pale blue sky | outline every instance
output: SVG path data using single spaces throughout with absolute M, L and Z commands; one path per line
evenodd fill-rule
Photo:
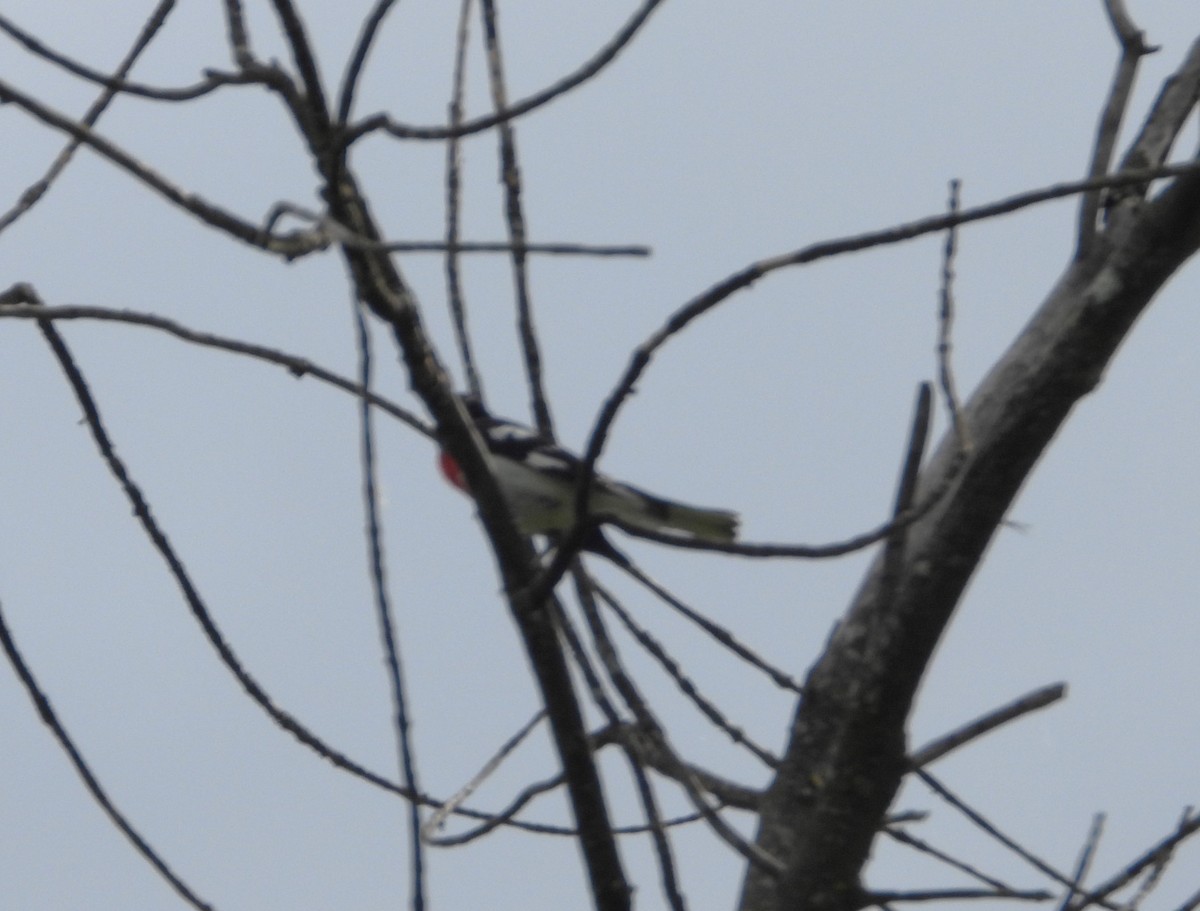
M 685 300 L 750 260 L 941 211 L 948 179 L 961 177 L 968 206 L 1082 174 L 1117 50 L 1098 2 L 720 3 L 673 0 L 602 77 L 518 124 L 531 239 L 652 245 L 652 260 L 535 259 L 531 274 L 551 398 L 563 441 L 579 445 L 634 346 Z M 1194 474 L 1200 422 L 1200 274 L 1193 263 L 1148 311 L 1096 394 L 1083 403 L 1022 494 L 941 647 L 911 725 L 915 746 L 1033 687 L 1065 679 L 1071 697 L 936 766 L 950 785 L 1058 865 L 1069 868 L 1094 811 L 1111 814 L 1098 868 L 1119 865 L 1167 830 L 1196 794 L 1200 489 Z M 65 383 L 33 325 L 3 321 L 0 333 L 0 596 L 16 639 L 96 773 L 147 838 L 215 908 L 392 909 L 408 899 L 404 806 L 332 769 L 271 725 L 218 664 L 98 458 Z M 135 328 L 77 323 L 63 326 L 116 441 L 236 651 L 280 703 L 349 755 L 387 776 L 397 770 L 389 698 L 365 576 L 355 402 L 317 383 Z M 747 540 L 832 541 L 875 525 L 888 507 L 916 383 L 933 376 L 940 237 L 771 276 L 702 320 L 660 353 L 615 427 L 602 467 L 662 493 L 741 510 Z M 343 267 L 332 252 L 285 266 L 200 226 L 97 158 L 83 152 L 42 205 L 0 238 L 0 287 L 29 280 L 47 301 L 155 311 L 191 326 L 279 347 L 353 373 L 353 330 Z M 389 566 L 425 789 L 448 796 L 535 710 L 534 693 L 470 502 L 439 482 L 429 442 L 382 419 L 379 428 Z M 11 908 L 172 908 L 178 901 L 91 803 L 11 674 L 0 672 L 0 893 Z M 178 183 L 256 220 L 278 199 L 314 206 L 312 168 L 270 96 L 250 88 L 180 107 L 120 100 L 100 129 Z M 661 582 L 797 675 L 806 671 L 855 588 L 866 558 L 766 564 L 677 552 L 638 542 L 629 549 Z M 1024 323 L 1067 261 L 1075 215 L 1069 200 L 966 229 L 960 238 L 954 356 L 966 392 Z M 568 841 L 505 833 L 468 848 L 430 852 L 433 908 L 575 908 L 587 905 L 575 846 Z M 375 53 L 358 109 L 425 124 L 445 117 L 456 3 L 402 2 Z M 634 4 L 527 0 L 501 7 L 511 98 L 523 97 L 578 65 L 622 23 Z M 601 572 L 728 713 L 771 748 L 780 746 L 791 703 L 603 567 Z M 442 147 L 371 138 L 354 155 L 382 223 L 395 239 L 435 239 L 442 233 Z M 4 14 L 99 69 L 116 63 L 151 4 L 7 1 Z M 526 416 L 505 260 L 472 258 L 464 275 L 486 386 L 496 409 Z M 137 78 L 186 85 L 206 66 L 227 66 L 218 4 L 186 3 Z M 704 724 L 630 647 L 629 658 L 690 758 L 759 783 L 766 776 Z M 1132 122 L 1185 53 L 1199 22 L 1190 0 L 1131 1 L 1131 12 L 1162 51 L 1144 61 Z M 742 864 L 705 829 L 680 832 L 677 858 L 694 909 L 732 906 Z M 0 207 L 38 176 L 62 142 L 10 106 L 0 109 L 5 148 Z M 503 237 L 492 136 L 466 141 L 466 237 Z M 1024 885 L 1039 884 L 916 789 L 897 808 L 935 811 L 916 832 Z M 94 94 L 8 46 L 0 77 L 76 115 Z M 302 4 L 332 84 L 367 3 Z M 403 259 L 444 357 L 453 362 L 439 257 Z M 540 735 L 472 803 L 492 808 L 554 767 Z M 871 869 L 871 885 L 888 888 L 957 882 L 888 847 Z M 642 910 L 662 907 L 646 841 L 624 844 Z M 390 344 L 376 334 L 380 390 L 411 404 Z M 1163 888 L 1162 908 L 1196 888 L 1194 849 Z M 621 820 L 637 821 L 623 767 L 605 759 Z M 250 3 L 259 52 L 277 55 L 268 14 Z M 479 54 L 471 60 L 473 113 L 486 110 Z M 532 816 L 554 820 L 562 805 L 553 797 Z

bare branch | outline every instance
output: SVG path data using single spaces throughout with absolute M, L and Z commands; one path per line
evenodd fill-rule
M 1103 832 L 1105 817 L 1101 812 L 1094 816 L 1080 853 L 1070 884 L 1065 892 L 1058 911 L 1067 911 L 1076 895 L 1080 894 L 1080 888 L 1085 881 L 1101 837 Z
M 1059 701 L 1066 695 L 1066 684 L 1059 683 L 1043 687 L 989 712 L 956 730 L 933 741 L 910 755 L 910 764 L 915 770 L 933 763 L 959 747 L 988 733 L 1009 722 Z
M 420 127 L 393 122 L 386 115 L 377 114 L 347 130 L 343 141 L 348 145 L 370 132 L 382 130 L 400 139 L 441 140 L 456 136 L 464 136 L 483 131 L 521 116 L 565 94 L 598 74 L 628 45 L 663 0 L 643 0 L 642 4 L 611 40 L 590 60 L 574 72 L 543 90 L 494 114 L 456 125 Z
M 113 824 L 184 901 L 199 911 L 213 911 L 212 906 L 198 897 L 133 826 L 112 801 L 54 712 L 49 700 L 21 655 L 0 608 L 0 642 L 12 666 L 44 724 L 48 726 L 92 797 Z
M 191 612 L 224 665 L 232 673 L 248 696 L 266 712 L 275 723 L 305 745 L 338 767 L 358 777 L 411 799 L 417 796 L 359 766 L 321 740 L 289 713 L 277 706 L 260 684 L 243 666 L 215 623 L 182 560 L 152 514 L 149 504 L 113 446 L 87 384 L 72 355 L 50 320 L 42 320 L 39 325 L 84 413 L 84 417 L 102 458 L 132 506 L 133 513 L 178 586 Z
M 445 268 L 447 288 L 447 298 L 468 392 L 482 402 L 484 395 L 483 385 L 477 370 L 467 324 L 467 313 L 461 285 L 459 265 L 460 259 L 459 225 L 461 210 L 461 139 L 455 135 L 447 141 L 445 175 L 446 223 Z M 466 67 L 466 56 L 472 0 L 461 0 L 456 36 L 449 120 L 452 127 L 462 123 Z
M 902 468 L 893 511 L 893 529 L 886 539 L 882 559 L 884 581 L 880 584 L 886 599 L 893 595 L 904 562 L 907 539 L 907 525 L 896 521 L 911 511 L 916 493 L 919 474 L 926 447 L 931 417 L 931 386 L 924 382 L 919 388 L 910 433 L 908 448 Z
M 998 899 L 1036 902 L 1045 901 L 1052 898 L 1051 894 L 1042 890 L 1017 891 L 981 889 L 945 889 L 938 890 L 894 891 L 895 892 L 875 891 L 866 894 L 865 905 L 881 905 L 892 902 L 917 902 Z
M 757 261 L 725 278 L 675 311 L 660 328 L 636 349 L 625 372 L 614 388 L 597 417 L 585 454 L 579 489 L 590 486 L 592 473 L 618 411 L 632 391 L 658 350 L 690 324 L 738 292 L 746 289 L 763 277 L 785 268 L 806 265 L 824 259 L 885 245 L 891 245 L 954 227 L 1011 213 L 1046 201 L 1106 187 L 1130 186 L 1150 179 L 1183 175 L 1200 170 L 1200 164 L 1194 163 L 1124 172 L 1100 178 L 1060 183 L 952 214 L 929 217 L 890 228 L 816 243 L 789 253 Z M 737 548 L 726 552 L 765 556 L 784 555 L 804 556 L 808 554 L 754 553 Z
M 955 305 L 953 289 L 955 275 L 954 266 L 957 247 L 958 225 L 947 228 L 943 256 L 939 316 L 938 324 L 939 328 L 937 354 L 939 381 L 953 431 L 958 441 L 959 448 L 964 452 L 970 449 L 969 433 L 961 418 L 961 405 L 955 383 L 951 356 L 952 348 L 952 332 L 955 314 Z M 960 206 L 960 180 L 951 180 L 947 212 L 951 215 L 958 213 Z
M 1116 874 L 1093 890 L 1083 895 L 1069 906 L 1070 911 L 1080 911 L 1095 904 L 1102 904 L 1115 892 L 1129 883 L 1145 871 L 1150 870 L 1169 861 L 1175 850 L 1179 845 L 1200 831 L 1200 814 L 1194 815 L 1186 810 L 1175 831 L 1158 842 Z
M 651 254 L 650 248 L 642 245 L 603 245 L 576 243 L 524 243 L 453 241 L 390 241 L 372 245 L 381 251 L 396 253 L 454 253 L 458 254 L 501 253 L 525 255 L 532 254 L 599 257 L 645 257 Z M 352 239 L 345 242 L 354 244 Z
M 1168 866 L 1174 858 L 1174 847 L 1162 853 L 1150 866 L 1146 871 L 1134 894 L 1124 902 L 1126 911 L 1138 911 L 1142 903 L 1157 887 L 1161 882 Z M 1181 815 L 1179 826 L 1185 826 L 1192 812 L 1192 807 L 1185 807 Z
M 361 402 L 360 417 L 363 489 L 370 573 L 384 655 L 394 707 L 400 773 L 410 794 L 420 793 L 409 719 L 408 700 L 386 578 L 386 563 L 376 481 L 375 446 L 371 404 L 363 398 Z M 415 800 L 408 803 L 412 860 L 413 911 L 423 911 L 425 904 L 425 869 L 420 806 Z M 361 386 L 369 392 L 372 380 L 371 343 L 369 329 L 360 305 L 353 305 L 360 365 Z
M 686 903 L 681 892 L 666 826 L 662 820 L 652 786 L 634 750 L 628 748 L 626 752 L 655 849 L 660 879 L 668 905 L 674 911 L 686 911 Z
M 596 591 L 604 602 L 617 616 L 621 623 L 635 640 L 645 649 L 691 703 L 715 726 L 725 733 L 734 743 L 744 747 L 769 768 L 777 767 L 777 758 L 749 738 L 742 729 L 733 724 L 710 700 L 701 693 L 695 684 L 682 670 L 677 661 L 668 654 L 665 648 L 634 620 L 615 597 L 604 587 L 596 585 Z
M 1200 96 L 1200 37 L 1191 47 L 1182 65 L 1164 83 L 1138 135 L 1123 158 L 1118 170 L 1122 172 L 1164 164 L 1178 135 Z M 1107 206 L 1108 230 L 1105 234 L 1110 234 L 1144 205 L 1151 182 L 1149 180 L 1114 188 L 1108 195 Z
M 37 204 L 57 178 L 66 168 L 80 144 L 80 140 L 73 138 L 56 157 L 40 180 L 29 186 L 11 209 L 0 217 L 0 234 Z M 163 26 L 170 11 L 174 8 L 175 0 L 161 0 L 158 7 L 151 13 L 134 44 L 117 68 L 116 75 L 119 79 L 127 74 Z M 117 93 L 110 87 L 94 101 L 80 122 L 87 128 L 93 127 Z M 25 35 L 0 15 L 0 26 L 16 37 Z
M 718 775 L 692 763 L 686 763 L 660 738 L 646 736 L 644 730 L 637 725 L 625 723 L 606 727 L 595 736 L 595 741 L 598 746 L 614 743 L 635 748 L 642 763 L 667 778 L 678 781 L 680 768 L 686 769 L 702 790 L 716 798 L 722 805 L 737 809 L 755 812 L 761 803 L 762 792 Z M 685 821 L 693 821 L 693 817 L 687 817 Z M 704 819 L 701 813 L 696 819 Z
M 279 254 L 289 259 L 298 257 L 322 248 L 326 241 L 307 234 L 273 235 L 191 193 L 187 193 L 111 142 L 101 137 L 85 125 L 72 120 L 52 110 L 31 97 L 19 92 L 6 82 L 0 81 L 0 103 L 12 103 L 39 121 L 74 138 L 129 174 L 176 206 L 183 209 L 209 225 L 255 247 Z
M 730 631 L 714 622 L 686 604 L 631 562 L 619 567 L 671 608 L 701 629 L 718 643 L 751 666 L 764 673 L 779 687 L 800 694 L 804 691 L 801 686 L 794 678 L 772 665 L 736 638 Z
M 1200 95 L 1200 37 L 1191 46 L 1181 66 L 1166 80 L 1141 129 L 1122 161 L 1120 171 L 1124 172 L 1136 169 L 1152 168 L 1164 163 L 1181 129 L 1194 108 Z
M 298 125 L 314 147 L 313 152 L 319 152 L 330 140 L 331 122 L 325 91 L 320 75 L 315 54 L 298 11 L 290 0 L 271 0 L 299 74 L 304 98 L 295 100 L 292 108 Z
M 1173 911 L 1195 911 L 1195 909 L 1200 908 L 1200 889 L 1194 893 Z
M 395 0 L 377 0 L 364 20 L 344 75 L 339 95 L 337 122 L 344 125 L 348 122 L 353 109 L 354 97 L 370 50 L 378 34 L 384 20 L 395 4 Z
M 434 813 L 430 817 L 421 828 L 421 837 L 431 844 L 445 844 L 432 834 L 441 829 L 450 815 L 454 813 L 527 737 L 545 717 L 544 709 L 539 711 L 514 734 L 500 746 L 475 775 Z M 504 812 L 509 816 L 514 815 L 532 795 L 524 801 Z M 544 786 L 539 786 L 541 792 L 548 789 Z M 561 785 L 561 776 L 556 781 Z
M 33 54 L 86 81 L 108 89 L 104 96 L 105 104 L 119 93 L 153 100 L 176 102 L 192 100 L 208 94 L 224 85 L 251 81 L 249 76 L 207 70 L 203 80 L 191 86 L 174 88 L 151 86 L 126 80 L 123 75 L 131 69 L 132 60 L 122 63 L 114 74 L 107 75 L 47 46 L 34 36 L 22 29 L 0 13 L 0 31 L 4 31 Z M 161 27 L 170 11 L 174 8 L 176 0 L 163 0 L 149 18 L 131 56 L 135 59 L 146 46 L 146 32 L 156 33 Z M 82 122 L 91 125 L 94 121 L 85 116 Z
M 651 249 L 644 245 L 604 245 L 564 242 L 546 243 L 473 242 L 457 240 L 457 230 L 445 241 L 398 241 L 374 240 L 357 234 L 328 215 L 290 202 L 279 202 L 272 206 L 264 222 L 263 231 L 272 231 L 284 216 L 292 216 L 311 226 L 311 236 L 318 238 L 321 248 L 333 242 L 362 251 L 394 253 L 444 253 L 451 254 L 506 253 L 607 257 L 645 257 L 651 254 Z M 447 210 L 452 212 L 456 206 L 452 205 Z
M 199 346 L 221 350 L 280 366 L 298 378 L 309 376 L 370 403 L 430 439 L 434 436 L 432 428 L 409 411 L 352 381 L 301 357 L 256 344 L 191 329 L 173 321 L 155 314 L 90 306 L 66 306 L 48 307 L 35 304 L 35 292 L 27 285 L 17 285 L 0 294 L 0 319 L 7 318 L 57 321 L 81 319 L 123 323 L 155 329 Z
M 506 223 L 513 248 L 511 256 L 519 335 L 534 424 L 541 433 L 552 440 L 554 436 L 553 422 L 544 387 L 541 354 L 533 313 L 524 248 L 527 234 L 524 211 L 521 200 L 522 187 L 516 147 L 515 132 L 511 121 L 505 120 L 497 124 L 501 178 L 504 189 Z M 507 108 L 507 96 L 496 6 L 494 0 L 480 0 L 479 4 L 493 108 L 499 113 Z
M 240 0 L 224 0 L 223 5 L 225 9 L 228 38 L 234 62 L 238 67 L 245 69 L 253 63 L 253 57 L 249 48 L 249 38 Z
M 986 834 L 1056 883 L 1071 887 L 1073 882 L 1070 878 L 1002 832 L 993 824 L 959 798 L 943 784 L 928 773 L 918 768 L 915 774 L 936 794 L 956 809 Z
M 973 866 L 938 849 L 895 824 L 889 824 L 883 830 L 884 834 L 896 841 L 932 858 L 994 889 L 1012 891 L 1011 887 L 997 879 L 984 873 Z
M 584 645 L 582 638 L 563 610 L 558 619 L 566 642 L 576 667 L 583 678 L 593 702 L 603 715 L 608 726 L 618 726 L 621 722 L 620 714 L 610 698 L 600 676 Z M 598 616 L 599 607 L 596 598 L 597 584 L 580 559 L 570 568 L 575 594 L 585 615 Z M 596 749 L 601 745 L 593 735 L 591 748 Z
M 1108 173 L 1113 153 L 1135 80 L 1138 65 L 1141 57 L 1158 49 L 1146 45 L 1143 32 L 1137 28 L 1125 9 L 1123 0 L 1105 0 L 1105 7 L 1122 51 L 1099 124 L 1088 176 L 1099 177 Z M 1076 252 L 1076 259 L 1083 259 L 1091 252 L 1098 228 L 1098 216 L 1102 195 L 1098 190 L 1084 194 L 1081 199 Z
M 632 744 L 641 756 L 643 750 L 662 758 L 655 760 L 663 763 L 663 773 L 680 784 L 693 806 L 704 818 L 714 833 L 753 865 L 773 870 L 778 870 L 778 863 L 767 854 L 751 845 L 726 823 L 701 793 L 703 786 L 695 773 L 677 758 L 675 752 L 669 747 L 665 734 L 623 666 L 598 612 L 584 602 L 584 615 L 591 630 L 597 651 L 613 684 L 638 722 L 636 728 L 631 730 L 634 736 Z
M 550 592 L 535 601 L 525 595 L 534 576 L 535 555 L 528 538 L 518 532 L 508 505 L 491 470 L 480 436 L 460 399 L 453 392 L 450 380 L 426 333 L 413 292 L 389 256 L 340 245 L 359 298 L 391 328 L 409 374 L 410 383 L 437 421 L 440 441 L 461 468 L 475 500 L 502 577 L 507 600 L 547 711 L 554 743 L 565 772 L 567 788 L 592 891 L 600 911 L 625 911 L 630 905 L 630 892 L 617 847 L 599 774 L 590 746 L 576 689 L 561 645 L 557 605 Z M 324 191 L 333 219 L 356 235 L 376 241 L 382 236 L 351 170 L 326 147 L 314 149 L 325 183 Z

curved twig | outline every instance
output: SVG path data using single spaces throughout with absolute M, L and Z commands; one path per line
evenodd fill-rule
M 105 94 L 109 100 L 119 93 L 159 101 L 177 102 L 197 99 L 225 85 L 257 81 L 253 76 L 206 70 L 204 79 L 190 86 L 173 88 L 152 86 L 127 80 L 123 76 L 131 67 L 124 63 L 110 76 L 47 46 L 32 34 L 22 29 L 0 13 L 0 29 L 33 54 L 79 78 L 109 90 Z M 175 5 L 177 0 L 163 0 L 146 22 L 155 32 L 162 25 L 162 21 Z M 139 45 L 137 56 L 145 46 L 139 38 Z
M 200 911 L 212 911 L 212 906 L 198 897 L 166 863 L 132 825 L 111 800 L 56 715 L 47 697 L 20 654 L 0 608 L 0 643 L 43 722 L 49 727 L 89 792 L 113 824 L 133 845 L 138 852 L 188 904 Z
M 954 213 L 928 217 L 890 228 L 816 243 L 791 252 L 757 261 L 728 276 L 675 311 L 662 326 L 636 349 L 625 371 L 605 402 L 595 422 L 585 453 L 579 479 L 579 500 L 585 501 L 595 466 L 616 415 L 657 352 L 692 322 L 710 311 L 736 293 L 748 288 L 760 279 L 784 268 L 805 265 L 836 256 L 906 241 L 961 225 L 992 218 L 1051 200 L 1105 187 L 1130 186 L 1156 178 L 1176 176 L 1200 170 L 1200 163 L 1192 163 L 1125 172 L 1101 178 L 1059 183 Z M 801 555 L 805 554 L 756 553 L 731 546 L 726 552 L 747 555 Z M 586 515 L 585 503 L 577 503 L 577 514 Z
M 372 132 L 383 131 L 399 139 L 442 140 L 455 136 L 464 136 L 490 129 L 500 123 L 513 120 L 565 94 L 598 74 L 628 45 L 663 0 L 645 0 L 613 38 L 579 69 L 541 91 L 496 113 L 457 125 L 443 126 L 413 126 L 395 122 L 383 114 L 377 114 L 348 129 L 342 139 L 347 145 Z
M 348 121 L 353 108 L 354 97 L 364 68 L 367 57 L 384 20 L 395 4 L 396 0 L 376 0 L 375 5 L 365 18 L 345 72 L 339 92 L 338 113 L 338 124 L 344 124 Z
M 191 193 L 186 192 L 160 175 L 118 146 L 97 134 L 86 125 L 68 118 L 16 89 L 6 82 L 0 80 L 0 102 L 12 103 L 35 119 L 72 137 L 127 173 L 174 205 L 188 212 L 207 224 L 255 247 L 293 259 L 323 248 L 326 244 L 324 237 L 315 237 L 309 233 L 297 233 L 274 235 Z
M 72 138 L 55 158 L 41 178 L 22 193 L 16 204 L 7 212 L 0 216 L 0 233 L 34 207 L 43 197 L 53 183 L 69 164 L 80 144 L 80 139 Z M 151 13 L 129 52 L 118 66 L 116 75 L 119 79 L 129 72 L 165 23 L 167 17 L 175 6 L 175 0 L 160 0 L 158 7 Z M 80 120 L 83 125 L 89 128 L 94 126 L 117 93 L 110 85 L 103 91 Z M 34 40 L 0 15 L 0 27 L 24 43 Z
M 0 319 L 9 318 L 58 321 L 79 319 L 123 323 L 155 329 L 199 346 L 226 351 L 283 367 L 298 379 L 308 376 L 362 399 L 430 439 L 434 439 L 434 432 L 428 424 L 394 402 L 366 389 L 362 385 L 324 368 L 305 358 L 260 345 L 191 329 L 175 321 L 153 314 L 91 306 L 43 306 L 32 303 L 32 288 L 19 284 L 0 294 Z M 8 304 L 8 300 L 19 300 L 20 304 Z

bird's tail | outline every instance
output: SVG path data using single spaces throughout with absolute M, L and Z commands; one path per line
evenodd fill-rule
M 725 510 L 702 508 L 666 501 L 667 515 L 665 523 L 668 527 L 684 532 L 699 540 L 717 543 L 730 543 L 736 539 L 739 522 L 737 513 Z
M 732 511 L 699 507 L 663 499 L 625 485 L 619 485 L 619 489 L 607 491 L 611 496 L 601 496 L 598 512 L 608 513 L 609 518 L 632 532 L 647 531 L 658 534 L 681 534 L 691 539 L 712 543 L 731 543 L 736 539 L 739 522 L 739 516 Z

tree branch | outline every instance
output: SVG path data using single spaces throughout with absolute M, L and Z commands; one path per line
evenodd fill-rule
M 951 491 L 911 527 L 903 568 L 889 598 L 882 561 L 877 558 L 843 620 L 805 683 L 805 697 L 795 713 L 781 767 L 765 798 L 758 845 L 787 863 L 787 873 L 778 881 L 752 866 L 747 875 L 742 907 L 757 909 L 792 907 L 847 909 L 855 904 L 860 869 L 905 770 L 904 727 L 917 686 L 960 597 L 1017 492 L 1077 401 L 1097 386 L 1104 369 L 1136 319 L 1165 282 L 1200 245 L 1200 174 L 1192 172 L 1179 177 L 1121 230 L 1109 229 L 1107 255 L 1072 262 L 1041 308 L 973 394 L 963 412 L 974 443 Z M 936 486 L 961 453 L 957 439 L 945 438 L 922 475 L 921 488 Z

